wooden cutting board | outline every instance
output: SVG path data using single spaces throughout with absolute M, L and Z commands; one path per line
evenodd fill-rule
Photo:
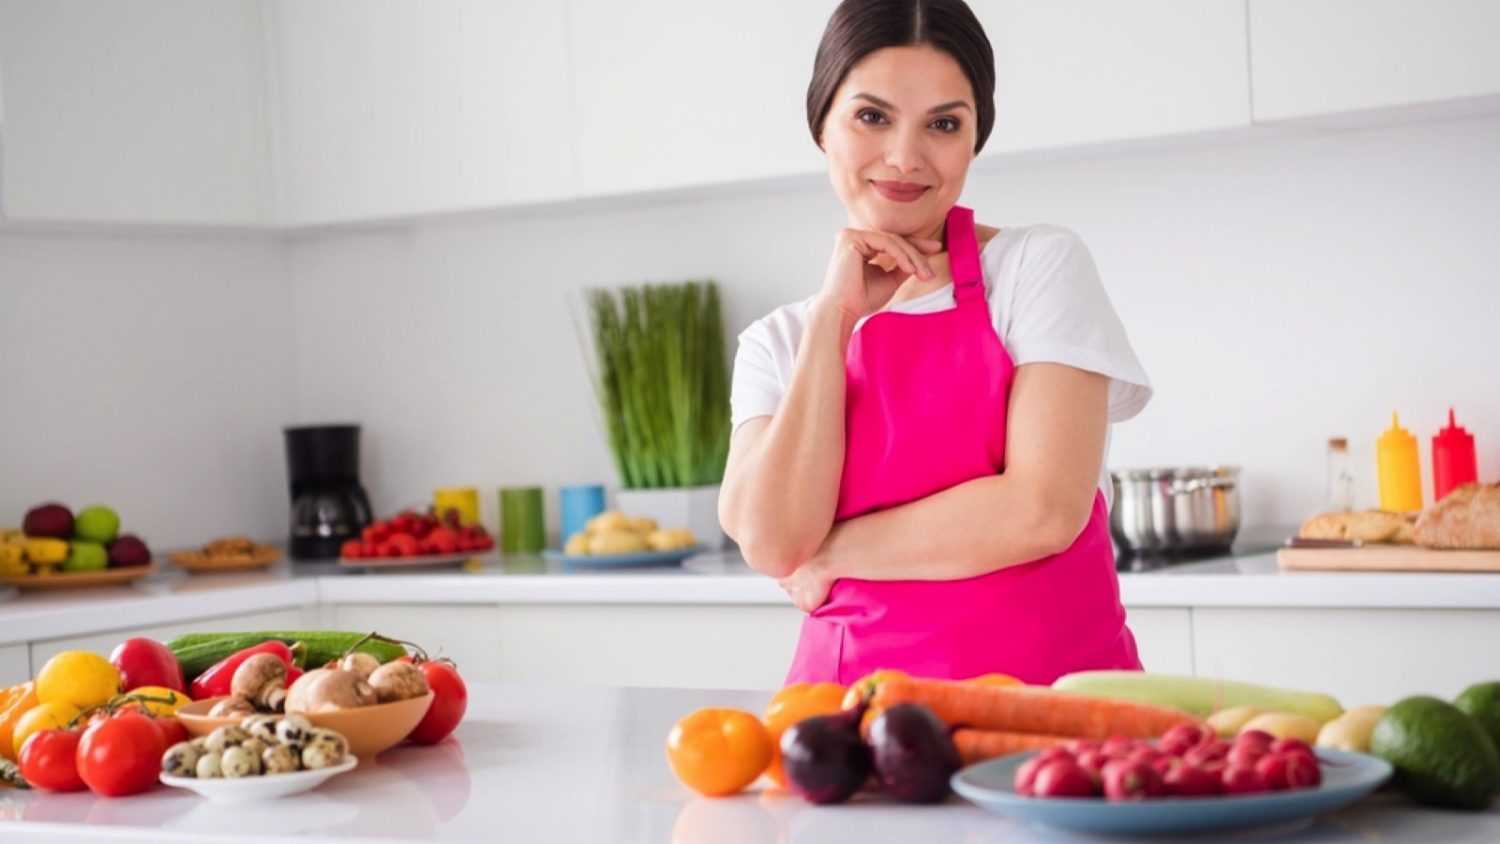
M 1277 555 L 1280 568 L 1288 570 L 1401 571 L 1426 572 L 1500 572 L 1500 550 L 1437 550 L 1408 545 L 1371 544 L 1358 548 L 1281 548 Z

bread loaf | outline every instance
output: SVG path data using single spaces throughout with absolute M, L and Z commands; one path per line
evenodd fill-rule
M 1414 530 L 1416 542 L 1425 547 L 1440 549 L 1500 549 L 1500 484 L 1481 484 L 1473 483 L 1456 488 L 1440 501 L 1428 507 L 1417 520 Z

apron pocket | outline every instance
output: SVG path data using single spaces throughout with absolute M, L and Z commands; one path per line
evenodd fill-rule
M 845 630 L 844 625 L 834 621 L 807 615 L 803 622 L 793 662 L 785 683 L 789 685 L 796 682 L 842 682 L 839 671 L 842 655 Z

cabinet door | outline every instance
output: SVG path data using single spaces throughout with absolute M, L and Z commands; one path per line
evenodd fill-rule
M 25 681 L 31 678 L 28 648 L 25 644 L 0 646 L 0 688 L 11 686 Z
M 972 0 L 995 53 L 997 80 L 996 128 L 983 154 L 988 155 L 1248 126 L 1250 118 L 1245 14 L 1242 0 L 1139 0 L 1127 3 L 1096 0 L 1041 2 L 1034 0 Z
M 1127 624 L 1134 636 L 1143 666 L 1148 672 L 1189 676 L 1194 672 L 1192 653 L 1192 629 L 1189 608 L 1127 608 Z
M 769 0 L 757 3 L 708 3 L 697 0 L 664 0 L 643 4 L 598 0 L 570 0 L 570 34 L 581 190 L 586 194 L 607 194 L 711 184 L 820 171 L 824 161 L 806 126 L 805 98 L 817 45 L 835 4 L 833 0 Z
M 1249 0 L 1254 118 L 1261 122 L 1483 97 L 1500 98 L 1500 49 L 1496 49 L 1496 36 L 1500 31 L 1500 4 L 1484 0 Z M 1500 110 L 1500 103 L 1489 102 L 1490 110 Z
M 209 224 L 250 224 L 264 222 L 269 208 L 269 157 L 266 140 L 263 33 L 257 0 L 138 0 L 128 3 L 100 3 L 87 0 L 0 0 L 0 82 L 3 86 L 3 212 L 10 218 L 37 220 Z
M 278 173 L 284 222 L 302 224 L 387 217 L 559 199 L 574 194 L 573 137 L 566 50 L 565 8 L 562 3 L 447 0 L 441 3 L 414 3 L 403 0 L 278 0 L 270 5 Z

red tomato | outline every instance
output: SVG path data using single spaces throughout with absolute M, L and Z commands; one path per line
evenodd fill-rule
M 81 735 L 75 731 L 51 729 L 39 731 L 27 740 L 21 749 L 19 756 L 20 771 L 27 783 L 39 789 L 56 792 L 69 792 L 83 790 L 86 786 L 80 777 L 75 758 Z
M 434 700 L 422 720 L 407 737 L 412 742 L 429 745 L 438 743 L 451 734 L 458 725 L 466 711 L 468 695 L 466 685 L 452 664 L 447 662 L 429 661 L 420 664 L 428 684 L 434 693 Z
M 121 673 L 121 690 L 127 692 L 143 686 L 156 686 L 174 690 L 186 694 L 187 688 L 178 658 L 165 644 L 149 638 L 137 637 L 126 640 L 116 647 L 110 657 L 110 661 Z
M 84 733 L 78 745 L 76 758 L 79 775 L 92 791 L 103 796 L 124 796 L 148 790 L 156 783 L 161 758 L 165 750 L 162 732 L 149 716 L 127 711 L 107 720 L 94 723 Z
M 174 717 L 158 717 L 153 720 L 162 735 L 164 748 L 169 748 L 178 743 L 188 741 L 190 737 L 185 727 L 180 720 Z

